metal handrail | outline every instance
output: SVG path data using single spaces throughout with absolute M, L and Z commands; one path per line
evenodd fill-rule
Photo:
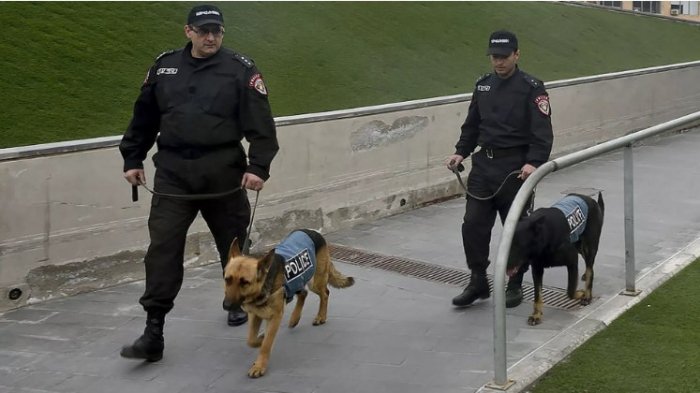
M 700 121 L 700 111 L 660 124 L 552 160 L 542 165 L 526 179 L 515 197 L 503 226 L 495 267 L 494 278 L 494 364 L 495 376 L 489 387 L 505 390 L 513 384 L 507 377 L 505 306 L 505 280 L 500 278 L 505 277 L 508 258 L 516 226 L 520 216 L 533 190 L 544 177 L 551 173 L 620 148 L 625 148 L 625 231 L 626 263 L 626 292 L 635 292 L 634 285 L 635 270 L 634 263 L 634 245 L 632 211 L 632 144 L 646 138 Z

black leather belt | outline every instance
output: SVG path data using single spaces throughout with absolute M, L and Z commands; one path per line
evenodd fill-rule
M 528 148 L 527 146 L 515 146 L 517 147 L 505 148 L 491 148 L 481 147 L 479 152 L 482 152 L 490 159 L 500 158 L 505 157 L 523 154 L 527 152 Z

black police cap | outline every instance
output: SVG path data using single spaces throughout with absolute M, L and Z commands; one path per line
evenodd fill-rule
M 511 32 L 503 30 L 494 32 L 490 35 L 487 55 L 499 55 L 508 56 L 518 50 L 518 41 L 515 34 Z
M 197 27 L 202 26 L 207 24 L 211 24 L 224 25 L 224 21 L 222 12 L 218 7 L 211 5 L 200 5 L 192 8 L 188 15 L 187 24 L 193 26 Z

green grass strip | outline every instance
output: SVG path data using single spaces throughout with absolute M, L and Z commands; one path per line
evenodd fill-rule
M 263 73 L 270 93 L 274 116 L 308 113 L 471 92 L 476 78 L 491 69 L 484 51 L 491 31 L 505 27 L 519 34 L 523 69 L 547 81 L 700 59 L 700 26 L 549 2 L 220 2 L 227 23 L 224 44 L 253 58 Z M 185 45 L 183 28 L 188 10 L 195 3 L 179 2 L 0 2 L 0 19 L 5 39 L 0 40 L 0 79 L 0 148 L 5 147 L 122 134 L 130 119 L 133 104 L 147 69 L 160 52 Z
M 700 388 L 700 260 L 696 260 L 612 323 L 580 347 L 569 357 L 549 371 L 532 389 L 533 393 L 594 393 L 609 392 L 651 393 L 696 392 Z

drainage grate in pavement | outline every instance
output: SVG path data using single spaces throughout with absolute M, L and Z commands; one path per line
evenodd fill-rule
M 409 259 L 384 255 L 335 244 L 330 246 L 331 257 L 346 263 L 389 271 L 421 279 L 452 285 L 463 287 L 467 285 L 470 279 L 470 273 L 466 271 Z M 543 286 L 543 296 L 544 306 L 567 310 L 575 310 L 581 307 L 578 300 L 568 298 L 565 290 L 560 288 Z M 523 292 L 525 301 L 532 302 L 534 298 L 534 287 L 529 284 L 523 284 Z M 493 290 L 493 276 L 488 274 L 489 286 Z

